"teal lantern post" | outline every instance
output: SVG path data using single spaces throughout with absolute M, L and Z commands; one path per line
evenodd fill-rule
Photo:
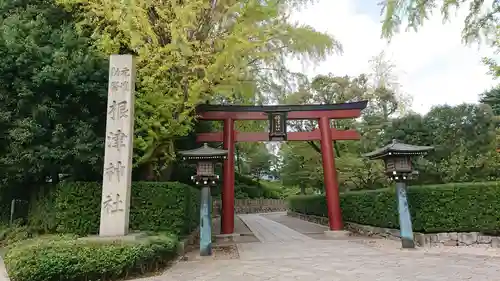
M 211 219 L 211 199 L 210 186 L 214 186 L 219 178 L 219 176 L 215 174 L 215 165 L 223 160 L 227 158 L 228 151 L 220 149 L 212 148 L 205 143 L 202 147 L 196 149 L 179 152 L 183 160 L 196 163 L 197 169 L 197 174 L 191 177 L 197 186 L 201 187 L 200 221 L 200 256 L 210 256 L 212 253 L 211 228 L 212 224 Z
M 412 168 L 412 157 L 425 154 L 434 148 L 430 146 L 418 146 L 401 143 L 396 140 L 391 140 L 393 141 L 389 144 L 372 152 L 365 154 L 364 156 L 370 159 L 382 159 L 385 164 L 385 170 L 390 179 L 396 182 L 400 228 L 400 232 L 402 245 L 403 248 L 415 248 L 410 211 L 409 210 L 407 196 L 407 188 L 406 183 L 419 173 Z

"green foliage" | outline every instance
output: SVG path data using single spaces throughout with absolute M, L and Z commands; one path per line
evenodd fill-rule
M 286 191 L 279 181 L 268 181 L 262 180 L 260 182 L 264 190 L 263 195 L 264 198 L 275 199 L 281 199 L 286 197 L 285 191 L 286 193 Z
M 132 188 L 130 222 L 130 228 L 134 230 L 149 231 L 167 231 L 179 235 L 186 235 L 197 226 L 199 218 L 199 191 L 187 185 L 175 182 L 132 182 Z M 36 200 L 30 213 L 29 225 L 45 233 L 73 233 L 81 235 L 96 234 L 99 228 L 100 206 L 102 189 L 100 184 L 87 182 L 62 182 L 49 195 Z
M 317 103 L 322 104 L 352 102 L 367 100 L 369 105 L 363 110 L 361 119 L 333 120 L 331 126 L 339 130 L 350 129 L 357 129 L 361 135 L 361 141 L 334 141 L 334 150 L 339 188 L 343 190 L 350 190 L 372 188 L 379 188 L 386 184 L 386 177 L 383 172 L 383 166 L 381 162 L 365 160 L 360 154 L 370 151 L 383 144 L 382 136 L 393 114 L 405 112 L 410 100 L 402 91 L 396 74 L 397 70 L 395 65 L 382 52 L 370 60 L 371 71 L 367 74 L 362 74 L 356 77 L 328 75 L 319 75 L 313 78 L 311 82 L 306 80 L 299 87 L 298 91 L 284 97 L 281 102 L 300 104 Z M 281 175 L 284 185 L 288 187 L 295 186 L 301 188 L 301 193 L 305 193 L 308 188 L 323 192 L 323 174 L 320 144 L 316 141 L 309 141 L 305 143 L 288 143 L 281 147 L 280 153 L 282 158 Z M 293 131 L 312 131 L 318 128 L 317 120 L 290 120 L 290 125 Z
M 295 186 L 301 188 L 301 193 L 306 194 L 306 189 L 310 188 L 316 191 L 323 191 L 323 170 L 321 154 L 314 151 L 310 144 L 297 142 L 289 142 L 281 147 L 280 154 L 282 158 L 281 172 L 280 176 L 285 187 L 291 187 Z M 344 142 L 339 143 L 338 147 L 342 153 L 340 157 L 336 156 L 336 164 L 338 181 L 339 187 L 343 190 L 350 190 L 372 188 L 379 188 L 386 183 L 386 177 L 383 172 L 384 168 L 382 163 L 378 161 L 370 161 L 360 156 L 360 144 L 353 141 L 348 143 Z
M 17 225 L 18 224 L 4 228 L 0 233 L 0 246 L 3 247 L 10 245 L 14 243 L 28 239 L 33 237 L 37 235 L 37 234 L 31 227 L 24 225 L 25 226 Z
M 394 119 L 384 132 L 385 140 L 397 139 L 407 143 L 421 145 L 432 145 L 436 149 L 423 159 L 418 160 L 415 164 L 416 169 L 420 171 L 421 175 L 417 180 L 418 183 L 436 183 L 459 182 L 494 180 L 500 176 L 499 171 L 500 158 L 496 150 L 495 120 L 491 108 L 483 104 L 464 104 L 456 106 L 450 106 L 446 105 L 433 107 L 426 115 L 421 115 L 413 113 Z
M 396 1 L 386 0 L 381 3 L 384 16 L 382 28 L 382 35 L 389 38 L 395 33 L 399 31 L 401 23 L 406 23 L 409 28 L 417 29 L 423 25 L 426 20 L 439 8 L 442 16 L 444 20 L 449 19 L 450 15 L 458 8 L 465 6 L 469 7 L 469 13 L 466 18 L 464 28 L 462 33 L 464 41 L 469 42 L 476 40 L 480 40 L 480 36 L 486 36 L 490 39 L 495 39 L 495 32 L 497 27 L 498 19 L 496 16 L 500 9 L 496 1 L 491 1 L 491 7 L 486 7 L 486 2 L 482 0 L 464 0 L 460 1 L 452 0 L 439 1 L 419 0 L 414 0 Z
M 479 101 L 483 104 L 490 106 L 494 115 L 494 122 L 496 139 L 496 143 L 497 149 L 500 148 L 500 86 L 499 88 L 498 86 L 486 91 L 479 95 Z
M 297 186 L 300 188 L 302 193 L 305 193 L 306 187 L 318 187 L 322 186 L 323 178 L 323 171 L 320 153 L 314 152 L 309 144 L 304 142 L 289 142 L 281 146 L 280 155 L 283 163 L 280 172 L 280 178 L 282 179 L 283 185 L 288 187 Z
M 11 246 L 5 256 L 5 264 L 11 281 L 34 281 L 57 280 L 75 281 L 86 280 L 116 280 L 155 271 L 166 265 L 176 254 L 178 242 L 174 236 L 154 236 L 135 241 L 119 242 L 90 241 L 70 239 L 63 237 L 56 239 L 35 239 Z
M 500 182 L 483 182 L 481 183 L 458 183 L 439 185 L 417 186 L 410 187 L 408 191 L 408 198 L 414 231 L 430 233 L 435 232 L 460 232 L 477 231 L 485 233 L 497 233 L 500 229 L 500 212 L 497 207 L 500 202 Z M 341 194 L 341 205 L 343 217 L 345 221 L 375 226 L 391 228 L 398 228 L 399 226 L 396 195 L 393 188 L 380 190 L 348 192 Z M 320 216 L 327 216 L 326 201 L 323 195 L 309 195 L 289 197 L 290 210 L 306 214 Z
M 0 247 L 5 248 L 9 247 L 14 244 L 30 239 L 35 238 L 42 239 L 40 238 L 46 239 L 56 237 L 60 237 L 60 235 L 45 234 L 41 234 L 38 229 L 32 227 L 27 225 L 23 225 L 17 223 L 7 226 L 7 225 L 3 227 L 0 231 Z M 72 238 L 76 238 L 77 236 L 73 234 L 65 234 L 62 236 Z
M 266 181 L 257 181 L 251 177 L 237 173 L 235 173 L 235 199 L 255 199 L 262 198 L 277 199 L 282 198 L 283 189 L 278 187 L 269 185 Z M 222 185 L 222 181 L 220 181 L 218 185 L 214 188 L 212 188 L 211 193 L 212 197 L 220 199 L 221 195 Z
M 211 100 L 233 101 L 240 100 L 254 105 L 261 89 L 291 76 L 284 62 L 285 56 L 297 56 L 307 59 L 317 60 L 338 49 L 339 45 L 331 36 L 314 30 L 310 27 L 288 22 L 291 10 L 298 4 L 304 4 L 310 1 L 253 0 L 249 1 L 213 1 L 197 0 L 184 2 L 174 1 L 154 2 L 142 0 L 132 3 L 115 0 L 94 0 L 90 1 L 72 0 L 57 0 L 79 16 L 82 32 L 91 31 L 98 47 L 106 53 L 135 53 L 137 60 L 137 82 L 135 156 L 136 163 L 164 166 L 174 159 L 173 139 L 187 134 L 193 127 L 193 110 L 198 104 Z M 277 73 L 269 73 L 273 69 Z
M 247 154 L 248 159 L 247 160 L 249 170 L 249 174 L 256 178 L 259 181 L 260 177 L 266 174 L 270 174 L 272 164 L 274 156 L 269 152 L 264 143 L 257 143 L 257 145 L 253 147 L 254 149 Z
M 348 154 L 346 153 L 336 159 L 336 164 L 338 168 L 338 174 L 337 172 L 339 187 L 346 191 L 350 190 L 371 189 L 378 189 L 384 187 L 387 183 L 387 178 L 385 174 L 385 168 L 382 161 L 375 161 L 360 157 L 359 154 Z
M 479 96 L 479 100 L 481 103 L 489 105 L 492 109 L 493 113 L 496 117 L 500 115 L 500 87 L 495 87 L 485 92 L 484 92 Z
M 500 46 L 499 33 L 500 22 L 498 17 L 500 10 L 500 6 L 497 1 L 471 0 L 447 0 L 443 1 L 431 0 L 406 0 L 400 1 L 386 0 L 381 3 L 383 16 L 382 36 L 390 39 L 395 33 L 399 32 L 400 28 L 403 23 L 409 28 L 416 30 L 422 26 L 426 20 L 439 9 L 444 22 L 448 20 L 451 15 L 455 14 L 457 9 L 462 9 L 467 6 L 469 11 L 464 21 L 464 27 L 462 33 L 462 39 L 467 43 L 477 42 L 482 43 L 486 43 L 498 51 Z M 483 58 L 483 62 L 490 68 L 490 73 L 496 77 L 500 76 L 500 68 L 496 58 Z
M 235 181 L 235 199 L 254 199 L 261 198 L 278 199 L 282 198 L 282 189 L 270 186 L 267 184 L 265 184 L 261 181 L 258 182 L 251 178 L 240 174 L 236 174 Z
M 77 34 L 70 15 L 50 1 L 0 1 L 0 79 L 0 130 L 2 134 L 0 141 L 0 174 L 3 181 L 13 188 L 18 188 L 20 194 L 28 194 L 27 190 L 41 186 L 49 179 L 56 183 L 59 179 L 59 174 L 70 174 L 74 176 L 98 179 L 102 160 L 104 121 L 106 109 L 107 68 L 106 61 L 91 45 L 89 38 Z

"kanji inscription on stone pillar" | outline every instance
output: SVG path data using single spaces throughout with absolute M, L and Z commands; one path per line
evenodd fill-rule
M 129 225 L 132 162 L 133 150 L 134 122 L 134 100 L 135 78 L 135 69 L 132 55 L 110 55 L 110 61 L 106 129 L 106 137 L 104 163 L 100 223 L 99 236 L 127 236 Z

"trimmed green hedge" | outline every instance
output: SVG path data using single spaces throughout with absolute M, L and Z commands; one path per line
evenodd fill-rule
M 132 182 L 132 188 L 130 222 L 130 229 L 145 231 L 165 231 L 180 235 L 188 234 L 198 225 L 200 196 L 199 191 L 191 186 L 176 182 Z M 73 233 L 81 235 L 96 234 L 99 229 L 100 206 L 102 189 L 101 184 L 88 182 L 62 182 L 49 195 L 39 198 L 32 203 L 29 219 L 30 226 L 44 233 Z
M 155 271 L 165 266 L 176 254 L 178 242 L 174 236 L 154 236 L 135 241 L 100 242 L 87 240 L 77 240 L 65 237 L 48 239 L 33 239 L 12 245 L 7 252 L 4 259 L 9 276 L 12 281 L 35 281 L 58 280 L 72 281 L 93 280 L 116 280 Z
M 500 182 L 485 182 L 481 183 L 459 183 L 410 187 L 408 191 L 408 198 L 414 231 L 427 233 L 444 232 L 456 232 L 479 231 L 485 233 L 497 233 L 500 229 Z M 349 192 L 341 194 L 341 207 L 344 221 L 389 228 L 399 228 L 397 204 L 395 190 L 391 188 L 380 190 Z M 290 210 L 310 215 L 327 216 L 325 196 L 320 195 L 294 196 L 289 199 Z

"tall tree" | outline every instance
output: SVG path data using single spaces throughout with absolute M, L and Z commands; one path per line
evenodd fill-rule
M 290 142 L 281 146 L 280 155 L 282 162 L 280 172 L 280 176 L 284 185 L 288 187 L 299 187 L 302 194 L 306 194 L 306 189 L 310 188 L 314 190 L 323 190 L 322 186 L 323 180 L 323 174 L 321 162 L 321 155 L 316 153 L 311 153 L 311 147 L 307 144 L 303 142 Z
M 500 149 L 500 89 L 498 86 L 482 93 L 479 97 L 479 101 L 484 104 L 490 106 L 492 110 L 494 115 L 496 140 L 497 151 L 499 147 Z
M 363 114 L 362 121 L 350 120 L 335 120 L 333 125 L 339 129 L 356 128 L 363 134 L 360 142 L 334 142 L 338 173 L 340 186 L 351 189 L 378 188 L 386 182 L 380 165 L 372 161 L 367 161 L 360 156 L 361 153 L 374 148 L 381 142 L 381 133 L 389 118 L 400 106 L 398 98 L 394 91 L 389 91 L 397 78 L 392 68 L 383 70 L 382 66 L 391 66 L 379 57 L 376 61 L 379 65 L 374 68 L 374 74 L 370 76 L 366 75 L 361 75 L 357 77 L 326 75 L 317 75 L 310 84 L 305 84 L 296 92 L 287 96 L 287 102 L 303 104 L 312 103 L 334 103 L 351 102 L 363 100 L 369 100 L 370 107 Z M 295 157 L 283 158 L 283 166 L 289 174 L 287 179 L 281 179 L 298 183 L 307 181 L 301 176 L 302 172 L 310 173 L 315 170 L 321 175 L 322 169 L 317 170 L 312 167 L 304 167 L 317 161 L 321 162 L 321 150 L 318 143 L 310 141 L 310 150 L 294 143 L 288 145 L 297 149 L 292 152 L 300 153 Z M 291 129 L 298 131 L 311 131 L 317 128 L 317 123 L 313 121 L 290 121 Z M 323 181 L 322 176 L 314 176 L 314 182 L 319 183 Z M 319 152 L 311 162 L 313 151 Z M 391 80 L 387 79 L 392 74 Z M 382 89 L 382 85 L 387 87 Z
M 492 109 L 495 116 L 500 116 L 500 89 L 499 87 L 495 87 L 491 89 L 484 92 L 479 96 L 479 100 L 481 103 L 489 105 Z
M 91 30 L 101 49 L 108 53 L 133 52 L 137 57 L 138 72 L 136 147 L 137 148 L 136 163 L 162 167 L 174 158 L 172 141 L 176 136 L 185 135 L 192 128 L 193 110 L 196 105 L 215 98 L 223 103 L 239 99 L 253 104 L 262 102 L 259 91 L 278 81 L 285 81 L 290 74 L 283 60 L 289 56 L 297 56 L 312 60 L 318 60 L 341 47 L 331 36 L 317 31 L 308 26 L 290 23 L 288 19 L 291 9 L 308 1 L 257 0 L 243 1 L 228 0 L 158 1 L 139 0 L 134 2 L 117 0 L 58 0 L 81 17 L 82 30 Z
M 2 181 L 22 185 L 24 189 L 18 189 L 24 195 L 29 195 L 25 188 L 32 187 L 36 188 L 49 181 L 57 183 L 60 174 L 67 174 L 77 179 L 91 180 L 100 178 L 101 170 L 106 105 L 107 81 L 107 62 L 91 45 L 90 39 L 77 33 L 70 14 L 58 7 L 51 1 L 32 1 L 0 1 L 0 113 L 0 127 L 2 134 L 0 149 L 0 170 Z
M 399 71 L 396 64 L 386 55 L 385 51 L 381 51 L 381 52 L 369 60 L 371 70 L 369 74 L 369 79 L 368 83 L 371 90 L 368 96 L 371 103 L 368 109 L 378 110 L 378 114 L 382 119 L 382 121 L 386 122 L 392 114 L 405 112 L 405 111 L 411 104 L 411 97 L 404 93 L 403 88 L 399 80 Z
M 462 35 L 463 40 L 467 43 L 476 42 L 485 42 L 494 48 L 498 50 L 500 46 L 499 33 L 500 20 L 498 16 L 500 11 L 500 6 L 498 1 L 470 0 L 464 0 L 460 1 L 452 0 L 441 1 L 433 0 L 404 0 L 398 1 L 390 0 L 386 0 L 381 3 L 383 16 L 382 37 L 390 38 L 398 31 L 403 23 L 407 23 L 407 27 L 416 30 L 424 23 L 438 7 L 444 20 L 448 20 L 450 16 L 457 8 L 468 7 L 469 12 L 465 20 Z M 500 76 L 500 68 L 494 58 L 484 58 L 483 60 L 490 68 L 492 75 L 496 76 Z
M 488 2 L 481 0 L 445 1 L 441 2 L 434 0 L 411 0 L 395 1 L 387 0 L 381 3 L 384 16 L 383 27 L 383 36 L 390 37 L 395 33 L 399 31 L 400 25 L 406 21 L 409 28 L 418 29 L 430 16 L 438 7 L 444 20 L 450 19 L 450 14 L 453 10 L 464 6 L 468 6 L 469 12 L 466 18 L 462 36 L 467 42 L 479 39 L 480 35 L 494 36 L 497 29 L 498 18 L 496 16 L 500 10 L 500 6 L 497 1 L 492 1 L 490 7 L 486 6 Z M 496 37 L 488 37 L 491 39 L 496 39 Z
M 328 104 L 350 102 L 360 101 L 366 99 L 366 95 L 368 90 L 367 79 L 366 75 L 360 75 L 359 77 L 339 76 L 334 76 L 332 73 L 327 75 L 317 75 L 311 82 L 307 81 L 303 81 L 298 90 L 284 97 L 282 102 L 289 104 Z M 313 120 L 294 120 L 289 122 L 291 129 L 295 131 L 312 131 L 318 127 L 317 121 Z M 350 127 L 354 124 L 354 120 L 332 120 L 332 126 L 344 129 Z M 319 143 L 312 141 L 307 142 L 316 152 L 321 153 Z M 337 156 L 341 154 L 338 143 L 334 142 L 335 148 L 335 152 Z
M 270 174 L 273 159 L 273 155 L 269 152 L 264 143 L 258 143 L 250 153 L 248 153 L 246 158 L 249 169 L 249 173 L 258 180 L 259 179 L 266 174 Z
M 423 176 L 417 180 L 426 183 L 437 183 L 455 181 L 468 181 L 493 179 L 498 176 L 498 169 L 499 157 L 495 150 L 496 145 L 493 114 L 489 106 L 470 104 L 463 104 L 458 106 L 437 106 L 424 116 L 413 114 L 394 119 L 385 133 L 386 141 L 395 138 L 413 144 L 434 146 L 435 150 L 417 164 Z

